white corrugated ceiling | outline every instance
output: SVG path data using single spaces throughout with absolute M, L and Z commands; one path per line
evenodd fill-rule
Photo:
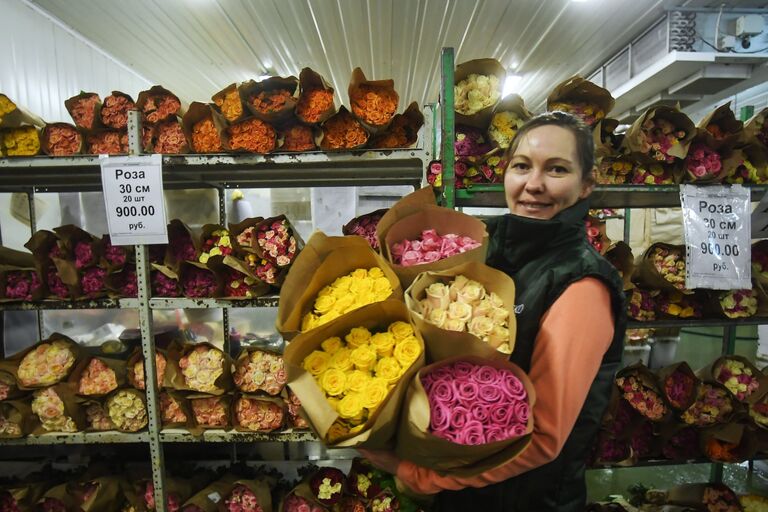
M 548 92 L 558 82 L 574 74 L 588 74 L 663 14 L 664 0 L 515 0 L 130 0 L 27 0 L 43 9 L 141 75 L 176 92 L 187 101 L 207 101 L 213 93 L 232 82 L 255 78 L 269 69 L 281 75 L 295 75 L 307 65 L 324 75 L 340 93 L 336 102 L 347 102 L 346 88 L 353 67 L 360 66 L 370 79 L 394 78 L 403 106 L 414 99 L 422 103 L 436 101 L 440 76 L 440 48 L 450 46 L 456 47 L 456 62 L 483 57 L 494 57 L 523 76 L 521 94 L 532 109 L 540 108 Z M 726 4 L 742 6 L 764 6 L 766 1 L 731 1 Z M 722 3 L 701 0 L 674 4 L 718 5 Z

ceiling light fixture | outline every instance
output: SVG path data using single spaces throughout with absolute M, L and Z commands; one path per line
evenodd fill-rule
M 519 90 L 519 86 L 522 79 L 522 75 L 516 74 L 511 74 L 506 76 L 503 86 L 502 97 L 505 97 L 513 93 L 517 93 Z

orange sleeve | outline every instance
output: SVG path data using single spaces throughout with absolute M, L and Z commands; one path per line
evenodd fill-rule
M 469 487 L 482 487 L 508 479 L 554 460 L 560 452 L 572 429 L 601 363 L 602 358 L 611 343 L 614 332 L 614 321 L 608 288 L 597 278 L 584 278 L 570 285 L 543 316 L 533 351 L 529 376 L 537 393 L 534 408 L 534 429 L 530 446 L 522 454 L 507 464 L 487 471 L 475 477 L 456 477 L 419 466 L 409 461 L 401 461 L 397 469 L 397 477 L 415 492 L 422 494 L 432 494 L 445 490 L 457 490 Z

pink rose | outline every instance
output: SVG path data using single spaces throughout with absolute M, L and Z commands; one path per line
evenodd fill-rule
M 453 364 L 453 369 L 452 376 L 455 376 L 457 378 L 466 377 L 468 378 L 473 373 L 475 366 L 472 364 L 464 361 L 460 361 Z
M 527 394 L 521 381 L 511 372 L 504 372 L 503 377 L 504 381 L 502 387 L 502 391 L 513 400 L 522 400 L 526 399 Z
M 450 429 L 451 417 L 451 413 L 449 407 L 440 403 L 430 405 L 430 428 L 434 431 L 444 431 Z
M 518 437 L 522 436 L 526 433 L 527 427 L 521 424 L 514 424 L 509 428 L 508 433 L 508 437 Z
M 473 401 L 477 398 L 479 390 L 479 386 L 476 382 L 469 380 L 463 380 L 459 381 L 454 381 L 454 390 L 457 398 L 463 401 L 469 402 Z
M 469 445 L 480 445 L 486 443 L 486 439 L 483 430 L 483 425 L 478 421 L 469 421 L 465 426 L 462 434 L 463 440 L 462 444 Z
M 428 251 L 423 254 L 423 263 L 428 263 L 440 260 L 441 256 L 440 252 L 436 251 Z
M 528 404 L 521 401 L 514 405 L 513 412 L 513 416 L 517 422 L 523 425 L 527 425 L 530 410 Z
M 432 396 L 437 400 L 443 402 L 451 402 L 454 398 L 454 389 L 450 382 L 443 380 L 440 381 L 436 381 L 433 387 L 432 392 Z
M 492 404 L 496 403 L 502 400 L 504 396 L 503 392 L 496 386 L 489 384 L 480 386 L 479 390 L 478 395 L 480 399 L 487 403 Z
M 498 405 L 491 410 L 490 416 L 493 423 L 499 426 L 509 426 L 513 417 L 513 408 L 508 405 L 504 404 L 502 405 Z
M 506 431 L 500 427 L 493 426 L 486 428 L 485 433 L 486 442 L 488 443 L 502 441 L 506 440 L 509 438 Z
M 400 263 L 402 267 L 412 266 L 421 263 L 422 257 L 421 253 L 415 250 L 407 250 L 402 256 Z
M 459 430 L 463 429 L 467 423 L 467 422 L 471 420 L 471 416 L 469 410 L 464 407 L 459 406 L 454 408 L 450 412 L 450 425 L 452 429 Z
M 489 406 L 477 402 L 471 405 L 470 409 L 473 419 L 485 424 L 490 416 Z
M 473 376 L 477 383 L 483 385 L 490 384 L 494 384 L 499 377 L 499 372 L 494 368 L 490 366 L 478 366 L 473 372 Z

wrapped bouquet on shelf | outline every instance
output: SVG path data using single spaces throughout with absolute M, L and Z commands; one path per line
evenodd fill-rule
M 136 102 L 136 106 L 141 113 L 144 119 L 151 124 L 155 124 L 175 116 L 180 115 L 181 103 L 178 97 L 174 94 L 161 86 L 157 85 L 147 90 L 140 92 Z
M 248 393 L 262 392 L 275 397 L 280 394 L 286 383 L 286 376 L 285 367 L 282 355 L 258 348 L 245 348 L 234 362 L 233 379 L 236 387 L 241 391 Z
M 694 292 L 685 288 L 686 265 L 685 256 L 685 247 L 681 245 L 672 245 L 659 242 L 651 245 L 646 251 L 636 269 L 634 280 L 638 284 L 661 290 L 678 291 L 688 295 Z
M 53 156 L 70 156 L 78 154 L 82 152 L 84 145 L 83 137 L 79 131 L 73 125 L 66 123 L 51 123 L 44 127 L 40 136 L 41 149 L 46 155 Z
M 419 108 L 417 102 L 412 102 L 402 114 L 396 114 L 386 130 L 373 136 L 369 143 L 369 147 L 373 149 L 383 149 L 406 148 L 413 146 L 417 142 L 419 131 L 424 124 L 424 117 Z
M 685 411 L 691 406 L 698 396 L 698 392 L 701 382 L 690 367 L 686 362 L 680 362 L 660 369 L 657 373 L 665 399 L 670 406 L 679 412 Z
M 279 130 L 278 138 L 283 141 L 280 147 L 280 152 L 303 152 L 312 151 L 317 148 L 315 141 L 317 135 L 312 127 L 296 122 L 284 127 Z
M 225 144 L 223 139 L 226 135 L 225 123 L 220 117 L 218 113 L 214 111 L 212 107 L 206 104 L 197 102 L 193 102 L 185 114 L 182 120 L 182 127 L 184 132 L 193 152 L 198 153 L 220 153 L 224 151 L 224 147 L 228 146 L 228 142 Z
M 716 383 L 704 382 L 699 386 L 695 401 L 691 406 L 682 413 L 680 417 L 684 424 L 705 427 L 719 424 L 726 423 L 731 416 L 734 410 L 734 404 L 729 391 L 723 386 Z
M 188 398 L 191 407 L 194 420 L 194 424 L 197 429 L 226 429 L 230 424 L 230 410 L 232 399 L 230 395 L 213 396 L 197 395 L 189 395 Z
M 39 131 L 37 127 L 30 125 L 26 125 L 18 127 L 3 129 L 0 133 L 0 141 L 2 144 L 0 147 L 0 153 L 6 156 L 12 157 L 19 156 L 17 157 L 33 156 L 37 155 L 41 149 L 41 144 Z
M 281 429 L 284 425 L 286 416 L 284 402 L 280 399 L 241 394 L 235 397 L 233 404 L 233 424 L 236 430 L 247 432 L 269 432 Z
M 322 123 L 335 113 L 334 96 L 334 90 L 325 80 L 321 75 L 309 68 L 303 68 L 300 73 L 299 78 L 299 96 L 295 111 L 296 117 L 303 123 L 311 125 Z
M 352 113 L 367 127 L 372 130 L 377 131 L 387 127 L 397 112 L 399 97 L 394 88 L 394 80 L 368 80 L 362 70 L 358 67 L 353 70 L 348 89 L 349 99 Z
M 259 82 L 249 81 L 244 83 L 239 87 L 241 96 L 245 101 L 247 107 L 251 114 L 259 119 L 272 124 L 279 124 L 291 118 L 297 102 L 295 94 L 300 82 L 295 76 L 288 77 L 271 77 Z
M 318 146 L 323 150 L 344 150 L 359 149 L 366 145 L 369 139 L 369 134 L 361 122 L 356 119 L 343 105 L 339 110 L 321 124 L 322 133 Z
M 35 422 L 34 414 L 28 401 L 23 400 L 0 401 L 0 439 L 9 438 L 19 438 L 29 434 L 34 430 Z
M 110 417 L 106 405 L 103 401 L 94 399 L 82 402 L 82 406 L 85 410 L 86 420 L 86 431 L 102 431 L 115 430 L 117 427 Z
M 102 126 L 101 119 L 101 111 L 102 105 L 100 96 L 96 93 L 90 92 L 82 92 L 77 95 L 65 100 L 64 104 L 73 121 L 77 127 L 87 131 L 93 130 Z
M 768 392 L 768 378 L 748 360 L 742 356 L 732 355 L 727 355 L 719 358 L 699 371 L 699 376 L 706 380 L 713 380 L 723 385 L 733 396 L 737 401 L 753 403 Z
M 649 109 L 639 118 L 632 125 L 625 136 L 623 144 L 629 151 L 643 155 L 655 161 L 665 163 L 672 163 L 676 160 L 683 160 L 686 156 L 691 142 L 697 133 L 692 121 L 683 113 L 676 108 L 664 106 L 657 106 Z
M 365 238 L 374 250 L 379 250 L 378 240 L 376 237 L 376 229 L 379 221 L 388 210 L 388 209 L 380 209 L 354 218 L 342 227 L 342 235 L 356 235 Z
M 147 426 L 148 420 L 145 396 L 143 392 L 134 389 L 126 388 L 115 392 L 106 399 L 106 406 L 109 417 L 119 431 L 126 432 L 137 432 Z
M 744 123 L 736 118 L 734 111 L 731 108 L 731 101 L 720 105 L 702 119 L 697 126 L 699 135 L 705 142 L 708 147 L 715 150 L 730 149 L 741 143 L 744 135 Z
M 114 130 L 122 130 L 127 128 L 128 118 L 128 112 L 135 109 L 136 105 L 132 98 L 128 95 L 119 91 L 113 91 L 112 94 L 105 98 L 100 111 L 100 117 L 103 125 Z
M 104 396 L 115 390 L 124 383 L 125 377 L 125 363 L 119 360 L 97 357 L 93 357 L 89 359 L 82 359 L 80 363 L 75 367 L 69 379 L 77 388 L 77 394 L 83 396 Z
M 663 393 L 656 377 L 649 369 L 639 363 L 625 368 L 618 372 L 615 381 L 624 399 L 642 416 L 653 422 L 662 422 L 668 419 L 671 412 L 663 397 Z
M 85 153 L 93 155 L 104 154 L 112 155 L 119 154 L 128 154 L 128 136 L 126 130 L 117 130 L 103 129 L 86 135 L 85 144 Z
M 479 127 L 485 129 L 488 125 L 494 108 L 501 98 L 502 88 L 506 76 L 506 72 L 502 65 L 495 59 L 477 59 L 458 64 L 454 72 L 454 107 L 456 115 L 456 123 Z
M 231 389 L 232 385 L 230 370 L 231 360 L 222 350 L 208 343 L 201 343 L 194 345 L 187 345 L 179 350 L 174 349 L 169 355 L 174 363 L 173 368 L 173 385 L 178 390 L 187 390 L 216 395 L 220 395 Z
M 50 337 L 31 346 L 0 362 L 0 369 L 14 375 L 19 388 L 27 390 L 49 386 L 64 381 L 74 368 L 80 352 L 80 346 L 69 338 L 55 332 Z
M 211 99 L 217 109 L 227 122 L 236 122 L 244 116 L 245 110 L 239 88 L 236 83 L 232 83 L 220 91 L 213 95 Z M 192 103 L 186 114 L 192 110 Z M 205 104 L 198 103 L 200 106 Z
M 547 111 L 562 111 L 578 116 L 588 127 L 593 127 L 613 109 L 615 102 L 609 91 L 593 83 L 578 76 L 574 76 L 556 86 L 547 98 Z
M 527 110 L 521 97 L 515 94 L 507 95 L 494 109 L 494 112 L 488 127 L 488 137 L 493 144 L 502 149 L 505 150 L 509 147 L 517 132 L 527 120 L 531 118 L 532 114 Z
M 226 139 L 228 145 L 225 149 L 235 151 L 262 154 L 270 153 L 276 149 L 277 139 L 277 133 L 273 126 L 266 122 L 254 117 L 250 117 L 233 124 L 229 125 L 226 131 Z
M 159 396 L 160 421 L 163 428 L 178 427 L 188 426 L 192 418 L 192 413 L 190 407 L 189 401 L 179 393 L 171 391 L 162 391 Z
M 618 185 L 627 183 L 632 179 L 631 175 L 634 168 L 634 164 L 628 157 L 618 157 L 616 158 L 604 158 L 599 165 L 597 175 L 597 183 L 605 185 Z M 645 176 L 642 176 L 641 182 L 645 183 Z
M 71 433 L 81 430 L 84 426 L 84 413 L 76 401 L 73 388 L 69 384 L 61 383 L 53 386 L 35 390 L 31 404 L 31 410 L 38 417 L 40 426 L 34 433 L 57 432 Z
M 187 139 L 179 119 L 176 117 L 171 117 L 158 123 L 155 127 L 153 150 L 154 153 L 167 154 L 180 154 L 189 152 L 189 147 Z

